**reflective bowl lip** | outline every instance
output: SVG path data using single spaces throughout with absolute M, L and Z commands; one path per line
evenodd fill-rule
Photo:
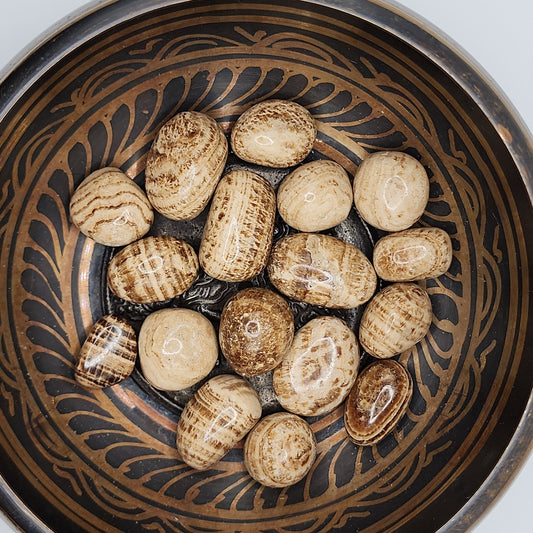
M 521 174 L 529 196 L 529 203 L 533 205 L 533 136 L 515 108 L 498 85 L 465 50 L 437 27 L 419 15 L 393 0 L 301 0 L 305 3 L 316 4 L 336 9 L 380 27 L 399 39 L 411 45 L 443 69 L 476 103 L 498 132 Z M 27 46 L 0 71 L 0 121 L 12 106 L 34 81 L 74 48 L 94 36 L 124 20 L 163 7 L 191 2 L 188 0 L 93 0 L 63 18 L 35 39 Z M 440 529 L 439 533 L 464 531 L 473 526 L 503 493 L 533 450 L 533 390 L 520 422 L 508 446 L 491 473 L 470 500 Z M 0 508 L 16 527 L 27 532 L 51 533 L 50 529 L 28 509 L 0 475 Z M 81 31 L 67 32 L 91 14 L 126 3 L 130 7 L 120 20 L 110 16 L 104 25 L 86 27 Z M 66 31 L 70 40 L 54 39 Z

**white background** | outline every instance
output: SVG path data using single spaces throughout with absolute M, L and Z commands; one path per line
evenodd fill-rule
M 471 55 L 498 84 L 533 132 L 533 0 L 403 0 L 398 2 L 423 16 L 450 37 Z M 0 70 L 42 33 L 59 20 L 84 4 L 85 0 L 3 0 L 0 21 Z M 533 456 L 526 464 L 511 485 L 479 523 L 473 528 L 472 533 L 500 533 L 506 531 L 519 533 L 531 531 L 531 493 L 533 489 Z M 0 515 L 0 533 L 13 532 L 12 528 Z

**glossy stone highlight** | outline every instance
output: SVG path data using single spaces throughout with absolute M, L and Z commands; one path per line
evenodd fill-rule
M 267 180 L 251 171 L 243 170 L 234 170 L 223 176 L 215 192 L 204 229 L 199 252 L 200 264 L 207 274 L 219 280 L 237 282 L 251 279 L 261 272 L 266 265 L 272 242 L 276 209 L 276 202 L 274 189 Z
M 246 377 L 255 376 L 273 369 L 279 364 L 283 356 L 290 346 L 294 336 L 294 317 L 287 301 L 282 297 L 269 289 L 253 287 L 240 291 L 226 303 L 222 312 L 219 330 L 219 339 L 222 352 L 234 370 L 239 374 Z
M 243 160 L 248 162 L 275 168 L 288 167 L 302 162 L 311 151 L 317 134 L 317 129 L 313 118 L 307 109 L 295 102 L 283 100 L 271 99 L 259 103 L 251 107 L 240 116 L 232 128 L 231 137 L 231 146 L 236 155 Z
M 444 230 L 434 227 L 425 227 L 423 228 L 414 228 L 384 236 L 376 244 L 373 254 L 373 264 L 377 274 L 381 278 L 388 281 L 407 282 L 439 277 L 449 269 L 453 256 L 453 251 L 450 237 Z
M 281 405 L 287 410 L 303 416 L 318 416 L 332 411 L 343 402 L 355 382 L 359 365 L 359 347 L 354 333 L 340 318 L 325 316 L 313 319 L 299 329 L 290 348 L 284 356 L 280 365 L 273 372 L 273 384 L 276 395 Z
M 192 247 L 188 243 L 170 236 L 150 236 L 135 242 L 126 247 L 113 257 L 108 266 L 107 279 L 109 287 L 114 294 L 127 301 L 137 303 L 149 303 L 167 300 L 183 293 L 192 285 L 197 276 L 199 267 L 197 255 Z
M 180 417 L 176 431 L 176 444 L 179 457 L 190 466 L 198 470 L 206 470 L 214 465 L 251 430 L 260 418 L 262 410 L 258 395 L 249 383 L 242 378 L 232 375 L 222 374 L 212 378 L 201 387 L 187 404 Z
M 346 401 L 344 416 L 345 427 L 349 437 L 357 445 L 371 445 L 378 442 L 394 429 L 404 414 L 412 397 L 413 389 L 412 379 L 409 373 L 395 360 L 387 360 L 374 362 L 361 371 Z
M 280 292 L 291 298 L 314 305 L 336 308 L 351 308 L 356 307 L 368 301 L 374 293 L 377 285 L 377 278 L 371 263 L 361 250 L 350 244 L 329 235 L 309 233 L 297 233 L 282 238 L 273 246 L 268 265 L 268 273 L 271 282 Z
M 347 173 L 341 165 L 332 160 L 316 160 L 299 166 L 286 177 L 280 185 L 277 192 L 277 202 L 280 215 L 287 224 L 296 229 L 303 232 L 319 232 L 333 227 L 344 221 L 349 215 L 353 202 L 352 186 Z
M 406 229 L 413 225 L 422 215 L 429 199 L 429 181 L 426 171 L 419 161 L 406 153 L 393 151 L 383 151 L 373 153 L 363 160 L 354 177 L 353 185 L 354 203 L 359 213 L 363 219 L 374 227 L 387 231 L 398 231 Z
M 134 369 L 137 353 L 137 341 L 134 329 L 124 318 L 110 314 L 104 316 L 94 324 L 81 348 L 75 364 L 75 377 L 77 382 L 88 388 L 102 388 L 116 384 L 128 378 Z
M 387 287 L 374 296 L 367 306 L 362 317 L 359 330 L 359 340 L 363 348 L 374 357 L 383 358 L 388 358 L 398 354 L 412 347 L 424 338 L 430 327 L 432 320 L 432 308 L 429 296 L 423 288 L 413 283 L 395 283 Z
M 145 235 L 150 229 L 154 216 L 151 204 L 142 189 L 131 179 L 118 168 L 106 167 L 92 173 L 84 179 L 74 192 L 70 200 L 69 211 L 72 222 L 82 233 L 100 244 L 113 247 L 127 245 Z
M 146 189 L 148 197 L 156 210 L 172 220 L 188 220 L 197 216 L 206 206 L 213 193 L 223 171 L 228 153 L 228 144 L 224 133 L 216 121 L 208 115 L 195 111 L 184 111 L 173 117 L 160 128 L 148 154 L 146 164 Z
M 151 313 L 142 324 L 139 334 L 139 361 L 144 376 L 151 385 L 160 390 L 182 390 L 197 383 L 208 375 L 216 364 L 218 356 L 218 343 L 215 329 L 209 320 L 200 313 L 189 309 L 177 308 L 168 308 Z
M 293 485 L 305 477 L 313 465 L 316 458 L 316 440 L 309 424 L 303 419 L 293 414 L 283 412 L 279 412 L 264 417 L 251 431 L 247 437 L 244 448 L 244 461 L 249 474 L 257 481 L 263 485 L 276 488 L 287 487 Z

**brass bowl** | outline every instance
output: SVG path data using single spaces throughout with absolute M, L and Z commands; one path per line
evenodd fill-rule
M 0 341 L 0 504 L 23 530 L 44 531 L 282 532 L 461 531 L 474 522 L 510 478 L 528 452 L 533 433 L 531 412 L 532 364 L 525 347 L 532 344 L 531 289 L 532 252 L 527 239 L 532 230 L 533 143 L 490 84 L 469 65 L 468 61 L 398 8 L 371 1 L 290 2 L 187 2 L 124 0 L 95 7 L 48 40 L 7 77 L 0 88 L 0 252 L 1 256 Z M 318 459 L 308 477 L 288 489 L 270 489 L 253 482 L 244 469 L 240 444 L 209 472 L 195 472 L 177 460 L 174 443 L 176 422 L 191 391 L 167 395 L 151 389 L 138 370 L 124 383 L 99 391 L 87 391 L 73 380 L 73 362 L 91 324 L 108 311 L 120 312 L 138 327 L 148 313 L 162 306 L 186 306 L 203 311 L 216 325 L 223 302 L 241 286 L 219 283 L 202 274 L 191 290 L 175 300 L 152 306 L 132 306 L 112 296 L 105 284 L 106 265 L 116 250 L 94 244 L 69 223 L 68 204 L 73 188 L 91 171 L 106 165 L 118 166 L 142 186 L 145 155 L 160 125 L 179 110 L 207 111 L 228 131 L 237 117 L 254 102 L 268 98 L 292 99 L 309 108 L 319 123 L 318 138 L 310 158 L 328 157 L 339 162 L 352 174 L 366 154 L 379 149 L 403 150 L 419 158 L 430 173 L 431 197 L 421 223 L 445 228 L 453 238 L 454 258 L 449 274 L 427 282 L 435 318 L 427 339 L 398 357 L 414 377 L 414 394 L 407 413 L 395 431 L 374 447 L 357 447 L 347 439 L 340 408 L 326 416 L 309 419 L 318 441 Z M 380 234 L 363 223 L 354 208 L 347 222 L 330 232 L 360 245 L 368 255 Z M 197 247 L 206 213 L 188 223 L 175 223 L 158 216 L 151 232 L 180 235 Z M 291 302 L 298 324 L 329 311 Z M 257 381 L 266 413 L 280 408 L 268 394 L 269 382 Z M 288 171 L 252 167 L 277 185 Z M 338 312 L 356 331 L 361 309 Z M 230 155 L 227 168 L 249 167 Z M 276 238 L 291 230 L 278 220 Z M 268 284 L 265 275 L 250 284 Z M 222 358 L 216 372 L 228 370 Z

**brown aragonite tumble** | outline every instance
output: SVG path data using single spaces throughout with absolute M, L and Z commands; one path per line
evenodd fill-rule
M 350 391 L 357 376 L 360 358 L 359 347 L 354 333 L 343 320 L 332 316 L 322 316 L 311 320 L 298 330 L 291 346 L 284 356 L 280 365 L 273 372 L 273 385 L 276 396 L 283 408 L 298 415 L 307 416 L 317 416 L 331 412 L 342 403 Z
M 283 412 L 279 412 L 266 416 L 260 420 L 247 436 L 244 447 L 244 463 L 251 477 L 265 486 L 277 488 L 287 487 L 295 484 L 305 477 L 312 467 L 316 458 L 316 441 L 313 431 L 307 422 L 295 414 Z
M 272 243 L 276 210 L 276 199 L 273 187 L 265 178 L 246 170 L 234 170 L 224 175 L 220 181 L 214 194 L 202 237 L 199 252 L 199 260 L 202 267 L 208 275 L 221 281 L 238 282 L 253 278 L 263 270 L 267 262 Z
M 365 309 L 360 323 L 359 334 L 359 341 L 364 350 L 373 356 L 379 358 L 388 358 L 408 350 L 424 338 L 430 327 L 432 320 L 432 308 L 430 299 L 426 290 L 414 283 L 395 283 L 386 287 L 372 298 Z
M 245 377 L 252 377 L 271 370 L 279 364 L 284 354 L 290 346 L 294 336 L 294 318 L 288 302 L 280 295 L 266 288 L 252 287 L 240 291 L 227 301 L 222 312 L 219 329 L 219 341 L 222 352 L 235 372 Z
M 353 205 L 353 198 L 352 185 L 348 175 L 344 168 L 333 160 L 316 160 L 299 166 L 288 175 L 279 186 L 277 193 L 277 202 L 279 214 L 288 225 L 302 232 L 318 232 L 335 227 L 347 218 Z
M 216 463 L 247 434 L 260 419 L 262 412 L 261 404 L 257 393 L 247 381 L 237 375 L 221 374 L 212 378 L 202 385 L 186 405 L 178 422 L 176 433 L 176 444 L 179 457 L 192 468 L 199 470 L 207 470 Z
M 453 258 L 453 251 L 450 237 L 446 231 L 436 227 L 424 227 L 420 228 L 413 228 L 384 236 L 376 243 L 373 254 L 373 264 L 378 276 L 386 281 L 407 282 L 439 277 L 449 269 Z
M 413 390 L 412 378 L 407 370 L 400 364 L 393 359 L 374 362 L 361 371 L 345 403 L 344 419 L 345 427 L 349 437 L 357 445 L 373 445 L 380 441 L 395 428 L 406 411 L 412 396 Z
M 223 131 L 216 121 L 208 115 L 195 111 L 184 111 L 176 115 L 161 127 L 148 153 L 146 164 L 146 191 L 149 199 L 155 209 L 168 218 L 175 220 L 188 220 L 197 216 L 207 205 L 223 172 L 228 152 L 228 144 Z
M 373 153 L 364 159 L 355 174 L 353 182 L 354 203 L 359 213 L 364 220 L 371 225 L 382 230 L 391 232 L 404 230 L 412 226 L 422 215 L 429 199 L 429 180 L 425 168 L 418 160 L 406 153 L 394 151 L 383 151 Z
M 282 238 L 273 246 L 267 268 L 270 281 L 281 293 L 293 299 L 315 305 L 333 308 L 353 308 L 367 302 L 375 292 L 377 284 L 377 277 L 370 261 L 358 248 L 333 236 L 311 233 L 296 233 Z
M 263 101 L 251 107 L 240 116 L 234 125 L 231 132 L 231 146 L 236 155 L 244 161 L 269 167 L 278 168 L 290 167 L 301 163 L 311 152 L 317 133 L 316 124 L 311 114 L 306 108 L 295 102 L 285 100 L 273 99 Z
M 198 274 L 199 267 L 197 255 L 193 248 L 184 241 L 170 236 L 162 235 L 146 237 L 127 246 L 111 259 L 108 268 L 107 279 L 110 290 L 119 297 L 127 301 L 137 303 L 150 303 L 167 300 L 183 293 L 193 284 Z
M 75 378 L 77 382 L 88 388 L 102 388 L 114 385 L 128 378 L 134 369 L 137 353 L 137 341 L 135 331 L 125 318 L 110 314 L 102 317 L 94 324 L 81 348 L 75 364 Z
M 154 217 L 152 207 L 145 193 L 137 184 L 118 168 L 106 167 L 93 172 L 87 176 L 75 190 L 70 201 L 69 210 L 72 223 L 85 235 L 102 245 L 114 247 L 119 246 L 124 246 L 142 237 L 150 230 Z

